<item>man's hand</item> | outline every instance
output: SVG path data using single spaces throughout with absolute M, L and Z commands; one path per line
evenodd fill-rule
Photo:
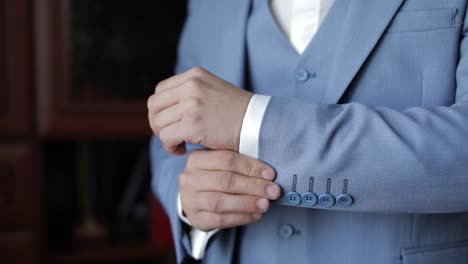
M 252 94 L 233 85 L 200 68 L 194 68 L 184 73 L 172 77 L 159 83 L 154 94 L 148 99 L 148 112 L 150 125 L 154 133 L 159 136 L 166 150 L 172 153 L 182 155 L 186 152 L 185 143 L 201 144 L 210 149 L 238 151 L 240 132 L 244 116 Z
M 180 176 L 180 194 L 183 211 L 194 227 L 203 231 L 245 225 L 259 220 L 269 207 L 270 201 L 279 198 L 281 191 L 280 187 L 272 181 L 275 176 L 274 170 L 263 162 L 231 151 L 199 150 L 190 153 L 185 169 Z

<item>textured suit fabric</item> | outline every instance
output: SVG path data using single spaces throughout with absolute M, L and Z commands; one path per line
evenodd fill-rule
M 468 43 L 465 37 L 468 27 L 465 21 L 466 0 L 341 0 L 336 2 L 325 22 L 331 25 L 327 30 L 341 32 L 330 39 L 322 37 L 328 33 L 321 28 L 309 48 L 326 51 L 334 43 L 332 65 L 326 72 L 316 71 L 316 78 L 326 78 L 321 103 L 310 100 L 303 89 L 300 94 L 273 96 L 263 119 L 260 137 L 260 158 L 274 167 L 277 172 L 277 182 L 286 193 L 292 190 L 293 176 L 297 177 L 296 190 L 300 193 L 306 192 L 310 176 L 315 178 L 314 190 L 318 194 L 325 194 L 329 182 L 329 193 L 336 197 L 342 193 L 347 179 L 347 192 L 355 198 L 350 207 L 290 206 L 282 197 L 260 222 L 241 228 L 223 230 L 212 238 L 206 252 L 204 263 L 233 263 L 236 259 L 246 263 L 255 255 L 260 263 L 368 263 L 397 264 L 468 263 L 468 179 L 468 102 Z M 245 87 L 246 31 L 251 5 L 250 1 L 198 0 L 189 2 L 189 15 L 180 43 L 177 73 L 199 65 L 240 87 Z M 154 138 L 151 145 L 153 174 L 153 190 L 166 209 L 171 221 L 179 261 L 189 252 L 187 233 L 183 232 L 176 210 L 178 175 L 185 165 L 185 157 L 171 156 L 164 151 L 158 139 Z M 286 224 L 294 228 L 295 234 L 290 237 L 281 236 L 280 228 Z M 333 16 L 343 8 L 344 16 Z M 310 88 L 314 86 L 314 79 L 309 79 Z M 328 41 L 315 41 L 321 38 Z

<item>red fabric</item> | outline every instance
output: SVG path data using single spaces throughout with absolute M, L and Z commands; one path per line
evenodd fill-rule
M 165 212 L 159 202 L 151 195 L 150 208 L 151 209 L 150 216 L 149 226 L 150 234 L 150 238 L 151 246 L 155 249 L 160 250 L 168 255 L 173 253 L 174 251 L 172 235 L 170 227 L 170 223 L 168 218 Z

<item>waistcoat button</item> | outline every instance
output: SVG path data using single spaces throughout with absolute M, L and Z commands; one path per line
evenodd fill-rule
M 279 227 L 279 236 L 283 238 L 289 238 L 293 236 L 295 231 L 294 230 L 293 226 L 292 226 L 288 224 L 284 224 Z
M 296 72 L 296 79 L 301 82 L 303 82 L 307 81 L 310 75 L 309 72 L 304 69 L 301 69 Z

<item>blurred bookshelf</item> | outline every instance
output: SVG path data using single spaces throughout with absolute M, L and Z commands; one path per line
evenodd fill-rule
M 152 93 L 157 82 L 172 75 L 175 61 L 178 38 L 185 18 L 186 8 L 185 0 L 163 1 L 142 0 L 138 1 L 114 0 L 37 0 L 34 6 L 34 21 L 35 43 L 34 50 L 36 61 L 37 108 L 38 132 L 45 137 L 66 139 L 83 137 L 107 139 L 111 136 L 131 138 L 151 135 L 146 120 L 146 98 Z
M 41 263 L 124 264 L 174 263 L 174 252 L 168 220 L 161 206 L 151 193 L 148 146 L 151 133 L 147 123 L 146 100 L 158 82 L 172 75 L 176 57 L 177 42 L 186 16 L 186 0 L 163 1 L 89 0 L 0 0 L 0 263 L 31 264 Z

